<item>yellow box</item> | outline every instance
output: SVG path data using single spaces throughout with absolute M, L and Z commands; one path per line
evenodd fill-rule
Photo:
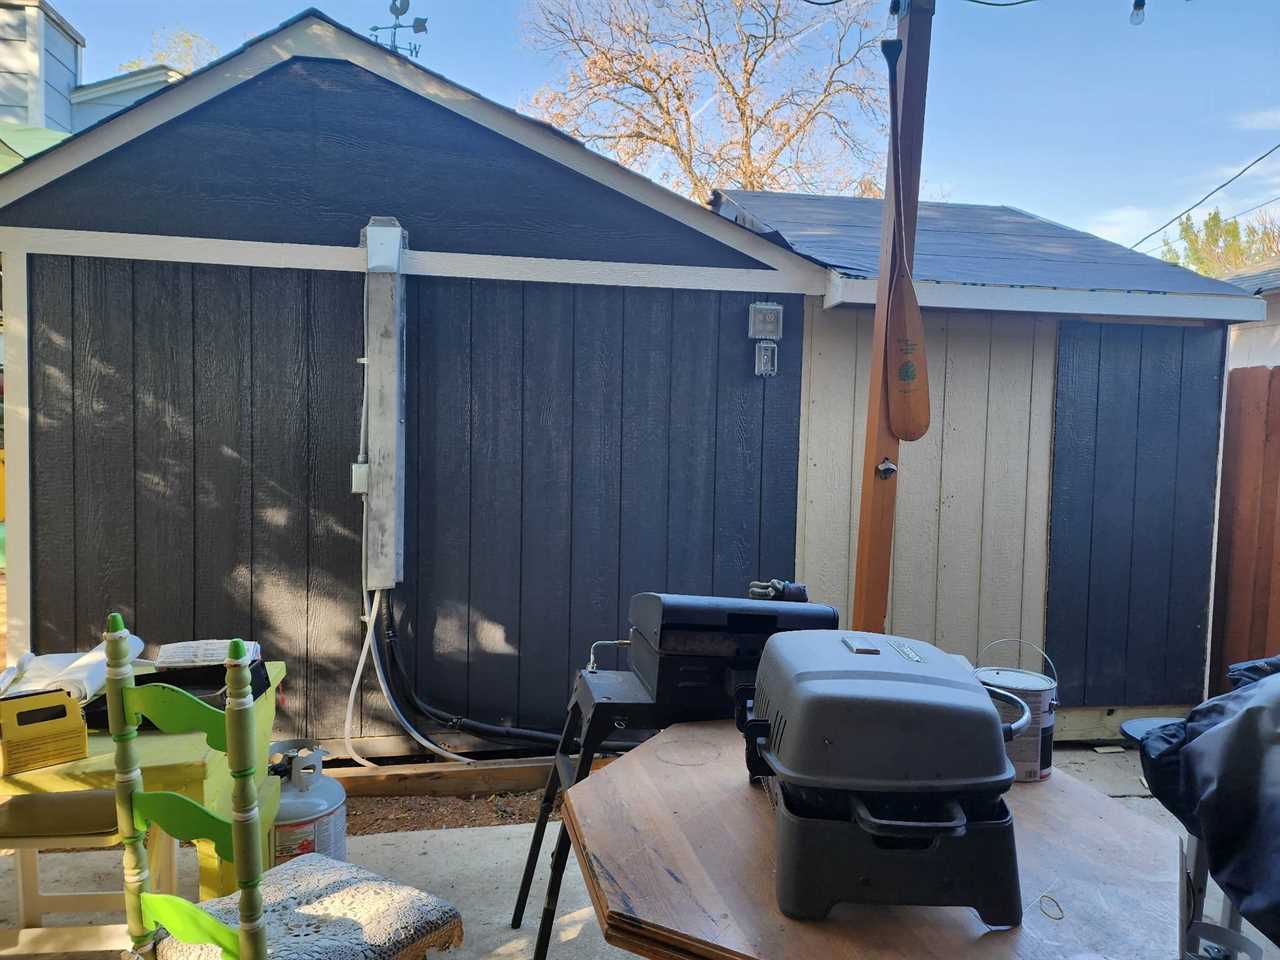
M 18 695 L 0 700 L 0 777 L 87 757 L 88 751 L 87 729 L 80 704 L 67 691 L 59 689 Z

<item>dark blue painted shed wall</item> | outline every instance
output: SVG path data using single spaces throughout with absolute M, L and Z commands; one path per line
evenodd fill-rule
M 515 142 L 346 61 L 296 59 L 280 65 L 67 174 L 0 211 L 0 222 L 6 225 L 262 241 L 354 246 L 370 215 L 395 215 L 407 229 L 412 249 L 472 254 L 769 269 L 755 260 Z
M 751 579 L 793 576 L 804 303 L 800 296 L 546 284 L 420 277 L 408 282 L 406 579 L 393 596 L 402 652 L 420 692 L 441 706 L 482 720 L 559 728 L 575 671 L 585 664 L 591 642 L 625 637 L 627 598 L 645 589 L 743 596 Z M 121 610 L 140 635 L 154 642 L 237 635 L 262 642 L 267 656 L 289 661 L 282 731 L 319 738 L 341 737 L 346 694 L 361 642 L 359 500 L 349 493 L 349 471 L 358 443 L 362 275 L 33 255 L 30 260 L 33 641 L 38 652 L 83 650 L 97 642 L 107 610 Z M 781 301 L 787 313 L 777 378 L 757 378 L 745 320 L 750 301 Z M 371 695 L 356 732 L 366 736 L 391 733 Z
M 1068 321 L 1060 324 L 1051 493 L 1046 643 L 1060 676 L 1059 698 L 1063 705 L 1186 704 L 1201 699 L 1205 655 L 1222 382 L 1226 333 L 1222 328 L 1108 324 Z

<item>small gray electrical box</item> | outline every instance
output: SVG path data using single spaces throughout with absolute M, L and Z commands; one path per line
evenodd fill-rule
M 755 375 L 763 377 L 772 377 L 778 374 L 778 346 L 776 342 L 769 340 L 758 340 L 755 345 Z
M 778 341 L 782 339 L 783 333 L 783 307 L 780 303 L 768 302 L 758 302 L 750 304 L 749 313 L 748 335 L 750 339 Z

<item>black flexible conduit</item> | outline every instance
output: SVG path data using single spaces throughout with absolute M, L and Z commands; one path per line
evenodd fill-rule
M 488 724 L 449 713 L 432 706 L 420 698 L 402 660 L 397 655 L 395 642 L 398 638 L 388 591 L 383 591 L 380 610 L 373 612 L 380 617 L 384 629 L 375 635 L 372 652 L 389 678 L 388 696 L 397 696 L 395 679 L 399 681 L 400 691 L 406 694 L 417 713 L 449 728 L 491 740 L 519 740 L 555 748 L 559 743 L 560 735 L 526 728 Z M 625 752 L 638 744 L 632 742 L 606 741 L 600 749 L 610 752 Z M 383 643 L 395 668 L 394 672 L 386 670 L 387 659 L 384 655 Z

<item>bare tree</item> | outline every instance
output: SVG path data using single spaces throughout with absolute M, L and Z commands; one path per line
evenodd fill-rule
M 174 28 L 153 33 L 150 59 L 139 57 L 121 64 L 119 70 L 130 72 L 152 64 L 165 64 L 185 74 L 189 74 L 215 60 L 219 54 L 217 46 L 201 34 L 180 28 Z
M 883 129 L 883 67 L 877 47 L 882 33 L 870 20 L 875 0 L 851 0 L 819 7 L 796 0 L 534 0 L 531 28 L 535 43 L 564 61 L 568 69 L 559 84 L 542 88 L 533 98 L 532 109 L 544 119 L 616 159 L 704 202 L 715 188 L 880 193 L 876 147 Z

